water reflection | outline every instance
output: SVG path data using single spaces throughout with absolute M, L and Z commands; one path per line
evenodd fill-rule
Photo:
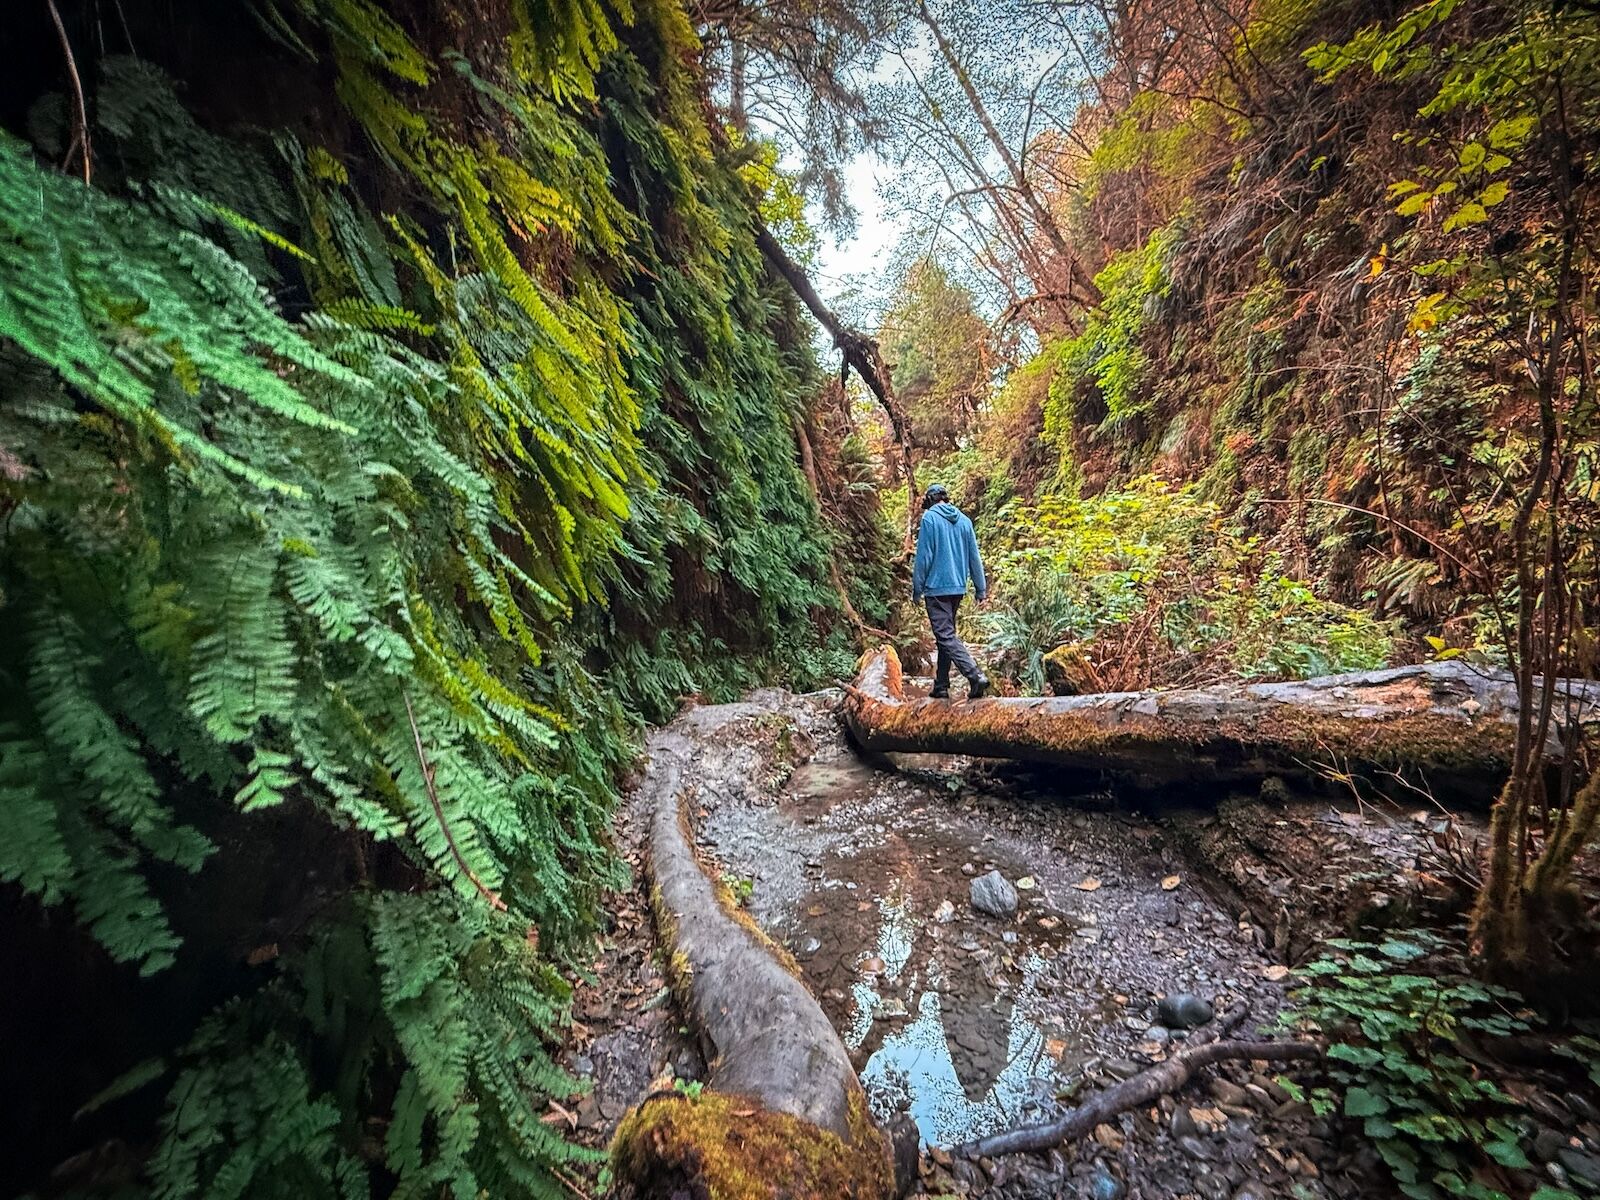
M 900 834 L 867 862 L 852 857 L 836 861 L 806 908 L 805 928 L 827 936 L 828 948 L 806 964 L 807 972 L 852 1052 L 874 1113 L 881 1118 L 902 1110 L 910 1112 L 925 1144 L 952 1144 L 1016 1122 L 1055 1089 L 1061 1041 L 1053 1045 L 1033 1018 L 1038 980 L 1055 945 L 1038 933 L 1012 946 L 1001 939 L 1006 925 L 974 917 L 967 908 L 960 862 L 968 847 L 945 847 L 935 837 Z M 962 905 L 944 925 L 933 919 L 939 903 L 958 894 Z

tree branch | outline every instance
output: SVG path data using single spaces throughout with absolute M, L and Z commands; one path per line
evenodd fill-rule
M 909 423 L 894 394 L 890 370 L 883 358 L 876 339 L 846 325 L 822 300 L 802 268 L 796 264 L 761 220 L 754 219 L 756 243 L 769 262 L 788 283 L 817 320 L 827 330 L 843 357 L 841 372 L 852 367 L 879 401 L 887 417 L 899 451 L 900 466 L 907 490 L 908 500 L 904 552 L 909 555 L 914 542 L 916 523 L 920 515 L 920 502 L 910 444 Z
M 1306 1042 L 1260 1042 L 1220 1039 L 1242 1021 L 1249 1011 L 1242 1005 L 1229 1012 L 1167 1060 L 1099 1092 L 1053 1122 L 1022 1127 L 962 1144 L 953 1152 L 971 1158 L 1012 1153 L 1042 1151 L 1090 1133 L 1096 1126 L 1123 1112 L 1180 1089 L 1199 1068 L 1226 1060 L 1307 1061 L 1321 1058 L 1322 1048 Z

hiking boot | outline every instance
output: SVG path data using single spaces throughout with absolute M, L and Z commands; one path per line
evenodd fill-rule
M 935 687 L 929 693 L 928 698 L 939 700 L 948 700 L 950 697 L 948 686 L 943 688 Z
M 968 700 L 975 700 L 983 698 L 989 690 L 991 685 L 990 680 L 986 677 L 981 675 L 969 683 Z

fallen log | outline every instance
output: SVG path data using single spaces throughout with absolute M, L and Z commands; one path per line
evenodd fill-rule
M 703 708 L 651 736 L 648 765 L 639 789 L 650 814 L 648 869 L 656 924 L 673 986 L 704 1051 L 710 1072 L 702 1090 L 657 1092 L 625 1117 L 612 1140 L 612 1166 L 623 1194 L 645 1199 L 691 1196 L 707 1200 L 820 1200 L 833 1197 L 885 1200 L 896 1192 L 890 1142 L 873 1122 L 846 1049 L 792 962 L 734 903 L 725 886 L 710 879 L 697 857 L 684 806 L 691 791 L 696 742 L 716 720 Z
M 1161 1063 L 1101 1091 L 1052 1122 L 1026 1126 L 964 1143 L 952 1152 L 969 1157 L 992 1157 L 1002 1154 L 1045 1151 L 1064 1142 L 1089 1134 L 1095 1127 L 1122 1113 L 1182 1088 L 1200 1067 L 1228 1060 L 1305 1061 L 1321 1058 L 1322 1050 L 1313 1043 L 1292 1041 L 1261 1042 L 1242 1040 L 1225 1040 L 1223 1036 L 1244 1020 L 1247 1010 L 1241 1006 L 1230 1011 Z
M 1013 759 L 1121 774 L 1143 787 L 1192 780 L 1233 781 L 1278 773 L 1305 776 L 1347 775 L 1353 771 L 1408 772 L 1469 794 L 1492 793 L 1509 768 L 1516 734 L 1517 695 L 1511 675 L 1452 661 L 1280 683 L 1227 683 L 1204 688 L 1037 698 L 988 698 L 970 703 L 907 697 L 897 656 L 887 645 L 866 655 L 854 685 L 847 689 L 845 716 L 855 740 L 870 752 L 930 752 Z M 1558 713 L 1569 707 L 1575 722 L 1592 723 L 1600 713 L 1600 683 L 1562 680 Z M 1554 722 L 1544 752 L 1554 761 L 1564 749 Z

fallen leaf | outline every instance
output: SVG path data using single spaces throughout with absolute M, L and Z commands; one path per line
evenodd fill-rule
M 745 1108 L 732 1110 L 730 1115 L 735 1117 L 746 1118 L 755 1115 L 757 1110 L 754 1108 Z
M 881 973 L 885 968 L 885 964 L 882 958 L 874 956 L 864 960 L 857 966 L 860 972 L 866 974 L 874 974 Z
M 1181 882 L 1181 875 L 1174 874 L 1163 878 L 1160 885 L 1163 891 L 1171 891 L 1177 888 Z
M 1045 1046 L 1047 1055 L 1058 1060 L 1066 1052 L 1067 1044 L 1064 1039 L 1047 1039 Z
M 1282 964 L 1271 964 L 1262 969 L 1262 976 L 1268 980 L 1276 982 L 1285 979 L 1290 973 L 1289 968 Z
M 1030 875 L 1017 879 L 1015 885 L 1018 890 L 1026 891 L 1035 889 L 1037 885 L 1035 878 Z
M 1079 890 L 1090 892 L 1098 890 L 1101 886 L 1101 881 L 1097 878 L 1091 877 L 1087 877 L 1074 886 Z
M 1038 919 L 1038 925 L 1043 929 L 1048 931 L 1057 928 L 1060 924 L 1060 919 L 1053 916 L 1045 916 Z

